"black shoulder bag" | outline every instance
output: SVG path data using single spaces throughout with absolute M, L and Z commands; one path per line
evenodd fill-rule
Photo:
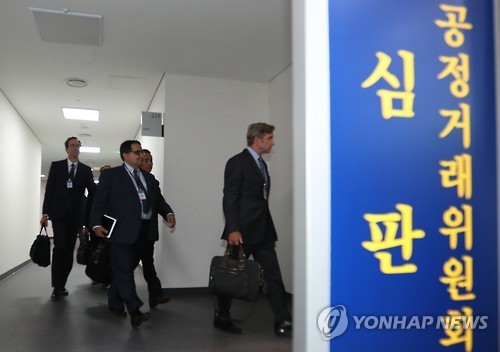
M 36 264 L 42 267 L 46 267 L 50 265 L 51 261 L 51 256 L 50 249 L 51 245 L 50 241 L 50 237 L 48 236 L 46 228 L 42 226 L 39 233 L 31 246 L 29 253 L 31 260 Z M 45 230 L 45 234 L 42 234 L 42 230 Z
M 87 263 L 85 270 L 85 274 L 92 280 L 106 285 L 111 283 L 112 279 L 112 274 L 109 251 L 108 245 L 104 239 L 99 238 L 94 245 L 90 246 Z

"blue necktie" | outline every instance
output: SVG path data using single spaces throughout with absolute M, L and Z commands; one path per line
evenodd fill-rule
M 138 171 L 137 169 L 133 171 L 134 175 L 134 178 L 136 182 L 137 186 L 137 187 L 143 191 L 145 195 L 145 199 L 141 199 L 143 213 L 147 214 L 150 210 L 150 206 L 148 200 L 147 192 L 139 177 Z
M 267 174 L 265 168 L 264 162 L 262 158 L 260 157 L 259 156 L 258 161 L 259 167 L 262 175 L 266 182 L 267 184 Z
M 265 164 L 262 158 L 260 157 L 259 156 L 258 161 L 259 167 L 263 177 L 265 181 L 265 185 L 266 197 L 267 199 L 267 194 L 269 191 L 269 187 L 268 176 L 266 171 Z

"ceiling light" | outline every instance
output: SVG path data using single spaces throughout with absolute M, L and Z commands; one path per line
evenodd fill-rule
M 80 147 L 80 152 L 87 153 L 100 153 L 100 147 Z
M 70 78 L 65 80 L 66 84 L 71 87 L 78 88 L 82 88 L 87 86 L 87 82 L 85 80 L 77 78 Z
M 74 108 L 62 108 L 62 110 L 63 114 L 66 119 L 83 120 L 90 121 L 99 121 L 99 110 L 88 109 Z

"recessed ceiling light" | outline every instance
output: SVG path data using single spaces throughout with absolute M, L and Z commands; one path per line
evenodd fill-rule
M 66 84 L 71 87 L 78 88 L 86 87 L 87 86 L 87 82 L 85 80 L 77 78 L 70 78 L 65 80 Z
M 100 153 L 100 147 L 80 147 L 80 152 L 87 153 Z
M 83 120 L 90 121 L 99 121 L 99 110 L 88 109 L 76 108 L 62 108 L 62 110 L 63 114 L 66 119 Z

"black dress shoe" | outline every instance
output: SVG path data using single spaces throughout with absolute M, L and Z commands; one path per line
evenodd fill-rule
M 150 314 L 148 313 L 143 313 L 139 310 L 134 311 L 136 312 L 130 313 L 131 317 L 131 324 L 133 328 L 135 328 L 139 327 L 142 323 L 146 321 L 150 318 Z
M 117 316 L 122 317 L 126 317 L 127 315 L 127 314 L 124 309 L 119 309 L 111 307 L 108 307 L 109 311 Z
M 68 295 L 68 291 L 64 288 L 54 288 L 52 293 L 51 295 L 51 299 L 56 300 L 57 300 L 63 297 Z
M 149 304 L 151 308 L 155 308 L 157 305 L 162 304 L 168 303 L 171 299 L 172 298 L 168 297 L 160 296 L 160 297 L 149 298 Z
M 275 334 L 279 336 L 283 336 L 291 334 L 293 324 L 291 320 L 287 319 L 279 322 L 275 322 L 274 328 Z
M 234 324 L 232 320 L 231 319 L 223 318 L 219 316 L 216 315 L 213 323 L 214 327 L 223 331 L 234 334 L 241 334 L 242 332 L 241 328 Z

